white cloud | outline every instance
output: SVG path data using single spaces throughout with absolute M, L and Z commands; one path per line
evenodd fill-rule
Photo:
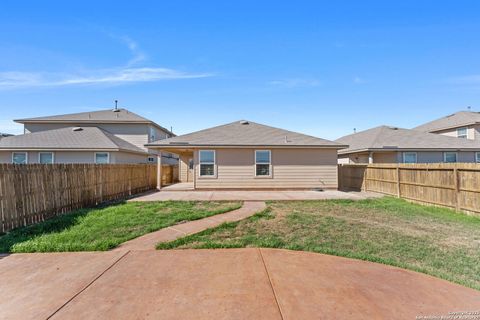
M 447 82 L 452 84 L 467 85 L 476 85 L 480 84 L 480 75 L 476 74 L 478 75 L 468 75 L 464 76 L 454 77 L 447 79 Z
M 164 80 L 203 78 L 212 76 L 212 74 L 204 73 L 191 73 L 165 68 L 148 67 L 140 68 L 126 68 L 98 70 L 80 74 L 42 73 L 20 72 L 0 72 L 0 89 L 10 89 L 30 87 L 44 87 L 78 85 L 111 84 L 117 84 L 139 82 L 146 82 Z
M 317 87 L 321 85 L 321 81 L 314 79 L 292 78 L 288 78 L 288 79 L 275 80 L 271 81 L 268 82 L 269 85 L 281 87 L 286 88 L 310 87 Z
M 362 84 L 366 82 L 365 79 L 364 79 L 360 77 L 356 76 L 353 78 L 353 82 L 356 84 Z
M 0 72 L 0 89 L 13 89 L 35 87 L 50 87 L 80 85 L 114 85 L 138 82 L 148 82 L 164 80 L 189 79 L 210 77 L 214 75 L 210 73 L 191 73 L 173 69 L 160 67 L 142 67 L 134 66 L 146 60 L 146 56 L 139 47 L 137 43 L 128 36 L 117 36 L 109 33 L 109 36 L 124 43 L 132 54 L 132 58 L 127 62 L 125 66 L 78 72 L 68 72 L 64 73 L 56 72 L 32 72 L 14 71 Z

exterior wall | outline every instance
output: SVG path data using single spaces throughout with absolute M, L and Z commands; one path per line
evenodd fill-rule
M 95 152 L 91 151 L 54 151 L 54 163 L 94 163 L 95 159 Z M 147 156 L 145 155 L 122 152 L 110 152 L 110 163 L 114 164 L 139 163 L 147 163 Z M 12 151 L 0 151 L 0 163 L 12 163 Z M 39 152 L 35 151 L 28 151 L 28 164 L 34 164 L 39 163 Z M 20 149 L 18 152 L 22 152 Z
M 199 177 L 198 150 L 194 154 L 194 161 L 196 168 L 195 189 L 259 189 L 263 188 L 270 189 L 304 189 L 325 188 L 334 189 L 338 188 L 337 173 L 337 149 L 298 149 L 294 148 L 282 149 L 271 149 L 271 177 L 255 177 L 255 149 L 216 149 L 216 177 Z M 262 151 L 266 148 L 258 148 Z
M 343 155 L 339 155 L 338 158 L 338 163 L 355 164 L 369 163 L 369 157 L 368 153 L 355 153 L 353 154 Z
M 373 157 L 374 163 L 403 163 L 403 152 L 399 151 L 400 152 L 374 152 Z M 444 163 L 444 152 L 440 151 L 413 151 L 417 153 L 417 163 Z M 348 163 L 352 164 L 357 163 L 368 163 L 368 155 L 360 153 L 356 154 L 343 155 L 339 156 L 338 163 Z M 475 152 L 460 151 L 462 152 L 457 152 L 458 156 L 457 158 L 458 162 L 463 163 L 472 163 L 476 161 Z M 352 159 L 356 159 L 356 162 L 352 161 Z
M 190 157 L 183 155 L 179 157 L 179 181 L 182 182 L 188 182 L 188 160 Z
M 379 153 L 373 153 L 373 163 L 396 163 L 399 161 L 398 157 L 397 152 L 381 152 Z
M 467 139 L 474 140 L 480 140 L 480 125 L 472 125 L 470 126 L 466 126 L 467 127 Z M 446 136 L 457 137 L 457 129 L 458 128 L 451 128 L 449 129 L 432 132 L 433 133 L 444 135 Z M 464 126 L 457 127 L 461 128 L 466 127 Z

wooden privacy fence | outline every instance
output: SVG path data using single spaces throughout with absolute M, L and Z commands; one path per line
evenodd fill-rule
M 0 164 L 0 232 L 5 232 L 17 227 L 39 222 L 53 216 L 73 210 L 98 204 L 107 201 L 121 199 L 131 195 L 149 190 L 156 187 L 156 165 L 148 164 L 111 164 L 107 165 L 85 164 L 55 164 L 51 165 L 35 164 L 22 165 L 6 164 Z
M 163 186 L 178 182 L 179 178 L 179 169 L 178 165 L 162 165 L 161 175 L 162 177 L 162 182 L 161 180 L 162 186 Z
M 447 207 L 468 212 L 480 213 L 480 164 L 468 163 L 443 164 L 379 164 L 357 165 L 343 164 L 339 166 L 339 188 L 343 190 L 359 190 L 372 191 L 392 195 L 410 200 Z

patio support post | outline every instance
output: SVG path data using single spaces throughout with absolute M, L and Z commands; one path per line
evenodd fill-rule
M 369 152 L 368 159 L 368 163 L 371 164 L 373 163 L 373 152 Z
M 161 190 L 162 178 L 162 153 L 161 150 L 157 156 L 157 189 L 160 190 Z

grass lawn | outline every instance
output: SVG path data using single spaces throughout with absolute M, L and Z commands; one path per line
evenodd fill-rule
M 109 250 L 126 241 L 156 230 L 176 224 L 183 221 L 199 219 L 232 210 L 241 207 L 241 202 L 216 202 L 169 201 L 165 202 L 135 202 L 123 203 L 102 207 L 78 210 L 69 214 L 58 216 L 38 224 L 16 229 L 0 237 L 0 252 L 47 252 L 70 251 L 88 251 Z
M 157 245 L 157 249 L 186 248 L 223 248 L 256 247 L 280 248 L 310 251 L 366 260 L 392 265 L 425 273 L 480 290 L 480 218 L 458 213 L 448 209 L 424 206 L 389 197 L 356 201 L 343 200 L 313 201 L 270 202 L 266 210 L 240 222 L 230 223 L 170 242 Z

